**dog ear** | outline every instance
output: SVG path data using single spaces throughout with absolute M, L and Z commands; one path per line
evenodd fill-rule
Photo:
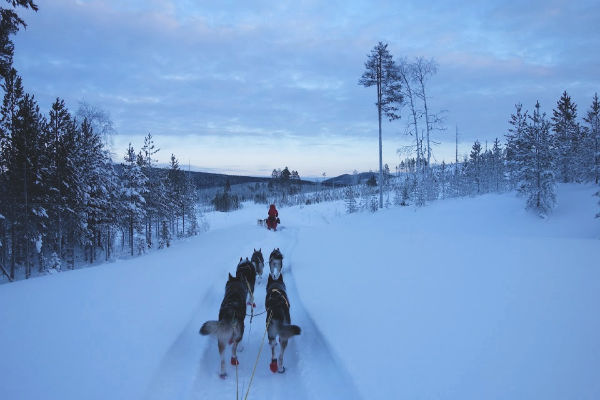
M 232 280 L 233 279 L 233 275 L 232 277 L 231 273 L 228 273 L 229 277 L 228 276 L 228 280 Z

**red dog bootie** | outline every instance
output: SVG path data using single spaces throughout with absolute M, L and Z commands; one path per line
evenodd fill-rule
M 272 359 L 271 363 L 270 363 L 269 367 L 271 371 L 271 372 L 275 373 L 279 370 L 278 369 L 277 359 Z
M 231 357 L 231 365 L 237 366 L 238 364 L 239 366 L 239 362 L 236 357 Z

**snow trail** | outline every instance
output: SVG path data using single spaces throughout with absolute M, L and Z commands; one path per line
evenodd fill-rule
M 302 334 L 291 339 L 285 353 L 284 363 L 287 371 L 283 374 L 273 374 L 268 368 L 271 358 L 271 352 L 267 337 L 263 339 L 267 314 L 256 315 L 250 324 L 250 317 L 246 317 L 244 337 L 238 350 L 238 386 L 236 389 L 236 368 L 229 364 L 231 347 L 227 347 L 225 355 L 228 376 L 225 380 L 219 377 L 219 357 L 215 338 L 199 336 L 197 331 L 208 315 L 218 315 L 226 275 L 215 281 L 196 307 L 197 311 L 163 358 L 161 364 L 147 390 L 146 399 L 151 400 L 179 398 L 184 399 L 230 399 L 234 397 L 237 389 L 241 399 L 245 397 L 261 343 L 262 347 L 248 399 L 298 399 L 331 398 L 360 399 L 357 391 L 348 373 L 332 352 L 327 342 L 300 300 L 293 275 L 294 255 L 299 229 L 295 227 L 272 232 L 260 227 L 254 227 L 249 237 L 253 238 L 252 247 L 240 241 L 230 244 L 230 249 L 245 249 L 238 257 L 247 254 L 250 247 L 262 249 L 265 260 L 265 269 L 262 279 L 257 279 L 255 290 L 256 314 L 264 312 L 265 288 L 268 277 L 268 260 L 270 252 L 275 248 L 280 248 L 285 257 L 283 273 L 290 302 L 291 322 L 302 327 Z M 235 264 L 228 271 L 235 273 Z

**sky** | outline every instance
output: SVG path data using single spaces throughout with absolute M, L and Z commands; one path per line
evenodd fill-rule
M 378 169 L 378 131 L 375 89 L 357 85 L 370 50 L 382 40 L 396 59 L 434 58 L 439 70 L 428 82 L 429 110 L 444 117 L 443 129 L 433 133 L 433 161 L 454 161 L 455 133 L 458 129 L 459 155 L 467 154 L 474 140 L 491 143 L 497 137 L 503 141 L 516 102 L 531 110 L 537 100 L 549 115 L 565 89 L 577 104 L 580 117 L 589 108 L 593 95 L 600 89 L 600 4 L 596 1 L 421 1 L 331 1 L 131 0 L 37 0 L 39 12 L 19 10 L 29 26 L 15 35 L 15 67 L 22 75 L 26 90 L 34 94 L 44 112 L 60 96 L 74 112 L 82 101 L 107 111 L 115 127 L 110 143 L 114 161 L 121 161 L 129 142 L 139 150 L 146 134 L 151 133 L 158 148 L 157 159 L 166 164 L 172 154 L 191 169 L 242 175 L 270 175 L 273 169 L 288 166 L 302 177 L 327 176 Z M 410 152 L 414 137 L 407 135 L 407 107 L 400 120 L 383 124 L 383 160 L 392 169 Z

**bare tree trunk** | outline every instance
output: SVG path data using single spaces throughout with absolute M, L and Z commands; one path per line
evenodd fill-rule
M 134 254 L 134 245 L 133 241 L 134 237 L 133 230 L 133 217 L 134 216 L 130 215 L 129 232 L 129 239 L 131 255 L 132 257 Z
M 382 73 L 383 75 L 381 56 L 379 59 L 378 68 L 377 75 L 378 73 L 377 86 L 377 92 L 378 100 L 377 98 L 378 113 L 379 147 L 379 209 L 383 208 L 383 178 L 382 155 L 382 130 L 381 126 L 382 102 Z
M 431 119 L 428 110 L 427 99 L 425 87 L 425 83 L 428 77 L 436 73 L 437 71 L 437 66 L 434 60 L 426 60 L 421 57 L 418 57 L 414 65 L 414 75 L 420 86 L 420 93 L 419 97 L 421 97 L 424 105 L 426 128 L 427 152 L 427 170 L 429 174 L 431 154 L 430 136 L 431 126 Z
M 410 72 L 410 65 L 406 61 L 402 61 L 400 65 L 400 76 L 404 85 L 405 89 L 404 93 L 408 98 L 410 102 L 410 110 L 413 121 L 414 129 L 414 133 L 416 145 L 416 169 L 418 170 L 420 166 L 420 155 L 418 127 L 417 116 L 417 112 L 414 100 L 414 95 L 410 84 L 410 80 L 409 76 Z
M 30 239 L 27 234 L 29 229 L 28 197 L 27 178 L 27 160 L 24 167 L 24 182 L 25 218 L 25 261 L 26 279 L 30 278 L 30 258 L 29 260 L 30 252 Z
M 13 217 L 11 223 L 11 264 L 10 273 L 11 279 L 15 280 L 16 258 L 16 235 L 15 231 L 16 217 L 16 213 L 15 206 L 13 203 L 12 207 L 12 211 Z
M 5 276 L 10 280 L 8 281 L 12 281 L 14 280 L 6 270 L 2 264 L 0 264 L 0 268 Z

